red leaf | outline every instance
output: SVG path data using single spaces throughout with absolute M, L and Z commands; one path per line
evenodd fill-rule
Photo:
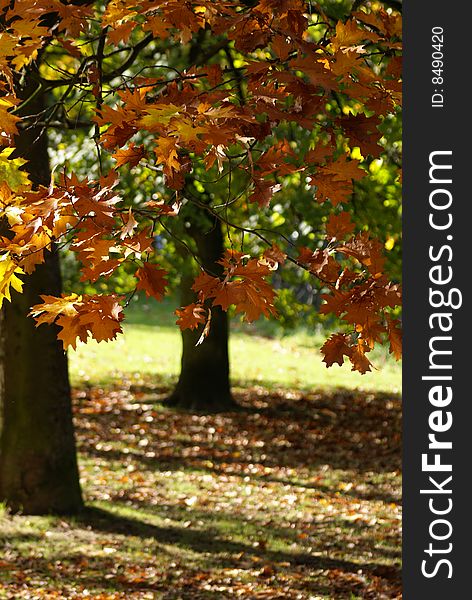
M 178 317 L 176 323 L 180 328 L 181 330 L 188 329 L 196 329 L 201 324 L 206 322 L 206 313 L 205 308 L 200 304 L 196 303 L 192 303 L 180 309 L 176 309 L 175 313 Z
M 135 276 L 139 279 L 136 289 L 145 291 L 147 296 L 151 296 L 160 301 L 164 296 L 167 283 L 165 276 L 167 272 L 153 264 L 147 262 L 135 272 Z
M 323 362 L 325 362 L 327 367 L 329 367 L 336 363 L 342 366 L 344 361 L 344 356 L 350 356 L 352 350 L 347 343 L 347 336 L 344 334 L 333 334 L 324 344 L 321 349 L 322 354 L 324 355 Z

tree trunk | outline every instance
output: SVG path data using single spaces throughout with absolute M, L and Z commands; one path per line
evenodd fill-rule
M 228 343 L 229 337 L 229 326 L 227 313 L 219 307 L 213 307 L 209 336 L 200 345 L 195 346 L 201 334 L 200 330 L 193 331 L 189 329 L 182 331 L 182 349 L 181 370 L 178 382 L 168 402 L 170 405 L 199 412 L 220 412 L 234 409 L 238 407 L 232 396 L 230 388 Z M 220 223 L 216 221 L 205 231 L 194 225 L 190 230 L 190 234 L 196 242 L 198 254 L 204 268 L 214 275 L 221 275 L 223 268 L 216 262 L 222 257 L 224 250 L 223 235 Z M 181 290 L 181 304 L 186 305 L 195 301 L 195 295 L 191 288 L 194 274 L 188 273 L 182 277 Z
M 54 251 L 46 253 L 46 261 L 27 277 L 23 294 L 14 294 L 12 303 L 5 302 L 0 327 L 1 380 L 0 385 L 0 498 L 13 510 L 29 514 L 74 513 L 82 507 L 72 416 L 67 357 L 56 337 L 57 331 L 55 327 L 43 325 L 36 329 L 33 319 L 27 316 L 30 307 L 40 301 L 39 294 L 59 295 L 61 291 L 61 278 L 58 253 Z M 27 169 L 34 185 L 48 185 L 50 177 L 46 134 L 35 126 L 21 132 L 16 141 L 16 155 L 28 159 Z M 43 108 L 44 100 L 39 94 L 27 107 L 29 114 L 39 113 Z M 28 98 L 34 86 L 27 83 L 21 97 Z

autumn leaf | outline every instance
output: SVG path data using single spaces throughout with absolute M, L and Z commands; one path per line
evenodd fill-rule
M 224 267 L 224 279 L 212 276 L 204 271 L 196 278 L 192 289 L 198 293 L 202 301 L 213 298 L 213 305 L 220 306 L 226 312 L 231 305 L 235 305 L 235 313 L 242 313 L 246 321 L 251 322 L 258 319 L 262 314 L 266 316 L 275 315 L 276 311 L 274 304 L 275 292 L 272 287 L 264 278 L 271 272 L 269 266 L 262 261 L 252 258 L 246 261 L 247 255 L 233 251 L 227 251 L 224 257 L 219 261 Z
M 337 50 L 335 53 L 329 63 L 329 67 L 335 75 L 342 76 L 344 82 L 350 82 L 349 76 L 354 72 L 358 71 L 361 65 L 359 61 L 363 56 L 354 51 L 349 51 Z
M 368 232 L 361 232 L 337 248 L 338 251 L 351 256 L 367 267 L 373 276 L 378 276 L 383 272 L 385 260 L 383 253 L 383 245 L 377 240 L 370 237 Z
M 168 129 L 170 135 L 176 138 L 181 142 L 185 144 L 190 144 L 199 141 L 199 135 L 207 132 L 209 128 L 194 124 L 190 119 L 183 117 L 185 118 L 172 119 Z
M 216 294 L 223 284 L 223 282 L 217 277 L 213 276 L 202 270 L 199 274 L 194 280 L 192 287 L 192 290 L 199 294 L 199 295 L 203 301 L 207 298 L 210 298 Z
M 299 250 L 298 262 L 307 266 L 310 272 L 314 274 L 325 283 L 329 282 L 333 283 L 337 281 L 339 276 L 340 265 L 330 254 L 329 249 L 317 249 L 314 251 L 302 246 Z
M 317 54 L 313 54 L 304 58 L 298 58 L 291 61 L 289 66 L 307 75 L 315 86 L 319 86 L 327 90 L 334 90 L 338 89 L 339 85 L 336 78 L 324 64 L 321 55 Z
M 352 194 L 352 185 L 349 181 L 338 180 L 334 177 L 328 174 L 320 173 L 310 179 L 310 183 L 315 184 L 317 188 L 316 193 L 316 200 L 320 203 L 330 200 L 334 207 L 349 201 Z
M 0 133 L 2 132 L 6 134 L 6 136 L 12 136 L 17 134 L 18 130 L 17 125 L 21 119 L 17 116 L 12 114 L 8 110 L 14 107 L 13 103 L 5 98 L 0 98 Z M 0 139 L 1 142 L 1 136 Z
M 138 225 L 138 223 L 134 217 L 131 208 L 129 208 L 128 212 L 124 218 L 125 222 L 121 230 L 120 237 L 123 241 L 127 237 L 132 235 L 133 231 L 135 230 Z
M 342 366 L 344 361 L 344 356 L 350 356 L 352 349 L 347 343 L 348 335 L 337 333 L 339 334 L 333 334 L 324 344 L 321 349 L 321 353 L 324 355 L 323 362 L 325 362 L 327 367 L 329 367 L 336 363 Z
M 355 160 L 348 160 L 344 154 L 337 158 L 337 159 L 319 167 L 316 174 L 312 176 L 310 182 L 317 186 L 316 199 L 321 203 L 329 199 L 334 206 L 348 201 L 353 192 L 352 181 L 360 179 L 366 175 L 366 172 L 359 168 L 359 161 Z
M 360 338 L 357 343 L 351 351 L 349 355 L 349 359 L 352 364 L 352 371 L 357 371 L 363 374 L 371 370 L 372 364 L 369 360 L 366 355 L 366 351 L 370 350 L 370 348 L 365 348 L 364 344 L 364 340 Z
M 60 328 L 58 337 L 63 343 L 64 351 L 69 347 L 76 349 L 77 339 L 85 343 L 90 336 L 98 342 L 115 339 L 117 334 L 122 332 L 120 321 L 123 319 L 122 308 L 116 296 L 105 296 L 101 295 L 87 296 L 78 296 L 74 294 L 68 296 L 63 294 L 62 297 L 46 296 L 40 296 L 44 303 L 33 306 L 29 314 L 35 318 L 38 326 L 44 323 L 56 323 Z
M 277 244 L 273 243 L 271 247 L 265 250 L 262 257 L 261 261 L 264 265 L 266 261 L 271 270 L 277 269 L 278 265 L 283 265 L 287 258 L 287 254 L 281 250 Z
M 359 147 L 363 156 L 371 155 L 375 158 L 379 156 L 382 151 L 382 147 L 380 143 L 382 135 L 378 128 L 380 124 L 380 120 L 377 116 L 367 117 L 363 115 L 358 115 L 342 118 L 340 121 L 345 134 L 349 139 L 350 148 Z
M 387 331 L 380 321 L 380 317 L 372 310 L 370 314 L 366 314 L 361 323 L 356 324 L 356 331 L 362 335 L 362 337 L 365 341 L 366 347 L 373 349 L 376 342 L 382 342 L 382 335 Z
M 345 181 L 358 180 L 362 179 L 367 173 L 359 167 L 360 161 L 353 159 L 349 159 L 346 155 L 342 155 L 334 161 L 328 163 L 320 168 L 321 172 L 328 175 L 333 176 L 335 180 Z
M 321 297 L 326 302 L 320 306 L 320 314 L 327 314 L 332 313 L 339 316 L 346 310 L 346 304 L 347 300 L 350 296 L 350 293 L 344 291 L 333 289 L 330 294 L 322 294 Z
M 326 226 L 326 230 L 328 237 L 334 240 L 340 240 L 344 238 L 349 234 L 353 232 L 355 227 L 351 220 L 349 212 L 343 211 L 337 215 L 335 214 L 331 214 L 328 219 Z
M 8 253 L 7 253 L 0 256 L 0 308 L 2 307 L 4 299 L 6 299 L 11 302 L 11 288 L 18 292 L 22 292 L 23 283 L 17 276 L 25 273 L 11 258 Z
M 176 310 L 175 313 L 178 317 L 176 323 L 180 328 L 181 330 L 190 329 L 194 330 L 201 324 L 206 322 L 206 310 L 201 304 L 191 303 L 191 304 Z
M 118 46 L 119 42 L 127 43 L 132 33 L 136 27 L 136 21 L 125 21 L 112 29 L 108 31 L 107 39 L 109 40 L 114 44 Z
M 79 181 L 75 176 L 69 177 L 65 177 L 64 185 L 69 192 L 73 192 L 73 204 L 74 210 L 78 215 L 82 219 L 89 216 L 93 218 L 96 224 L 105 228 L 115 226 L 115 220 L 114 215 L 115 209 L 115 205 L 120 201 L 120 197 L 114 193 L 113 189 L 115 182 L 112 178 L 109 182 L 102 182 L 99 188 L 95 187 L 95 183 L 88 180 Z
M 374 42 L 379 40 L 379 35 L 360 27 L 358 23 L 353 19 L 349 19 L 346 23 L 339 21 L 336 26 L 336 35 L 332 40 L 332 44 L 335 51 L 344 48 L 348 48 L 353 46 L 357 46 L 361 42 L 367 41 Z
M 28 174 L 23 168 L 27 161 L 19 157 L 15 158 L 12 158 L 13 148 L 6 148 L 0 151 L 0 185 L 11 192 L 20 192 L 28 188 L 31 184 Z M 2 198 L 2 206 L 4 202 Z
M 130 168 L 136 166 L 146 155 L 144 145 L 137 146 L 132 142 L 129 147 L 125 149 L 121 149 L 115 152 L 112 156 L 115 158 L 117 167 L 120 167 L 126 164 L 128 164 Z
M 123 318 L 123 310 L 116 296 L 96 295 L 85 298 L 84 303 L 78 307 L 79 318 L 79 323 L 89 331 L 91 336 L 98 342 L 105 341 L 109 341 L 115 339 L 117 334 L 122 332 L 120 321 L 121 322 Z M 61 324 L 58 319 L 58 324 Z
M 249 198 L 249 202 L 254 202 L 258 204 L 260 208 L 264 208 L 268 207 L 273 196 L 276 193 L 281 190 L 281 185 L 276 183 L 273 181 L 260 178 L 253 179 L 254 186 L 254 190 L 251 194 Z
M 389 352 L 393 354 L 396 360 L 400 360 L 402 355 L 402 332 L 400 326 L 400 321 L 396 319 L 393 319 L 388 316 L 387 319 L 388 332 L 388 336 L 390 343 Z
M 154 297 L 157 300 L 161 300 L 164 296 L 167 283 L 166 276 L 167 272 L 156 265 L 146 262 L 135 272 L 135 277 L 137 277 L 138 281 L 136 289 L 145 291 L 146 295 Z
M 119 125 L 110 127 L 101 135 L 100 139 L 101 143 L 105 149 L 109 150 L 114 148 L 123 146 L 137 131 L 137 127 L 129 123 L 125 122 L 120 127 Z
M 185 109 L 183 107 L 179 107 L 171 103 L 167 104 L 160 104 L 148 105 L 145 110 L 147 114 L 140 119 L 139 124 L 144 128 L 152 132 L 156 131 L 161 132 L 164 126 L 168 126 L 172 118 L 178 117 Z
M 110 277 L 122 263 L 124 259 L 123 258 L 117 259 L 107 258 L 107 259 L 94 265 L 89 266 L 85 266 L 82 271 L 81 281 L 88 281 L 93 282 L 97 281 L 100 277 Z
M 77 310 L 75 305 L 82 301 L 82 296 L 78 296 L 77 294 L 73 294 L 69 295 L 62 295 L 62 297 L 57 297 L 50 295 L 41 295 L 42 304 L 34 305 L 31 309 L 29 315 L 34 317 L 36 321 L 36 326 L 45 323 L 53 323 L 60 315 L 64 315 L 67 317 L 72 317 L 77 315 Z
M 155 143 L 154 151 L 156 156 L 156 164 L 164 164 L 168 173 L 172 170 L 180 171 L 181 165 L 178 159 L 178 147 L 177 140 L 173 137 L 159 137 Z

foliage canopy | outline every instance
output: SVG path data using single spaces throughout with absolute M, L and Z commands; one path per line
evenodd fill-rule
M 198 300 L 176 311 L 180 328 L 202 329 L 201 342 L 211 329 L 211 307 L 234 308 L 248 321 L 277 314 L 271 274 L 288 264 L 302 269 L 321 282 L 325 290 L 321 313 L 338 315 L 345 324 L 344 330 L 330 337 L 321 349 L 327 366 L 349 359 L 353 369 L 364 373 L 372 367 L 367 355 L 377 342 L 390 341 L 390 351 L 399 359 L 402 350 L 399 323 L 392 313 L 401 302 L 401 289 L 385 275 L 384 244 L 365 227 L 358 231 L 348 210 L 354 184 L 359 187 L 383 152 L 384 134 L 401 105 L 401 15 L 376 3 L 357 3 L 346 19 L 334 19 L 319 4 L 294 0 L 225 1 L 121 0 L 102 2 L 43 0 L 0 0 L 0 143 L 5 147 L 0 156 L 0 173 L 7 172 L 0 186 L 0 209 L 9 231 L 1 238 L 0 299 L 10 299 L 10 287 L 21 292 L 21 276 L 31 273 L 53 246 L 68 247 L 80 260 L 82 280 L 95 282 L 133 264 L 134 283 L 128 294 L 64 294 L 60 297 L 46 296 L 30 310 L 37 323 L 57 323 L 65 349 L 91 337 L 99 341 L 113 340 L 120 331 L 124 307 L 137 289 L 160 301 L 166 291 L 167 278 L 155 237 L 168 234 L 192 252 L 178 232 L 185 230 L 195 207 L 222 223 L 227 235 L 227 251 L 221 258 L 222 275 L 201 269 L 193 284 Z M 24 166 L 11 158 L 16 136 L 30 127 L 41 128 L 42 134 L 55 128 L 85 130 L 96 154 L 96 176 L 79 176 L 67 161 L 57 165 L 49 187 L 32 185 L 23 175 Z M 319 227 L 310 226 L 310 236 L 286 237 L 270 220 L 290 198 L 283 211 L 301 214 L 308 224 L 321 205 L 324 215 Z M 31 115 L 28 106 L 38 94 L 47 100 L 43 111 Z M 134 181 L 135 197 L 122 195 L 122 181 Z M 289 195 L 295 181 L 302 193 Z M 34 83 L 32 92 L 25 94 L 26 81 Z

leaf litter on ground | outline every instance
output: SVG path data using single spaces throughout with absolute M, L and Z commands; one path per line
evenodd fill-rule
M 0 598 L 166 599 L 264 598 L 298 600 L 401 599 L 401 400 L 392 394 L 339 390 L 305 393 L 294 390 L 236 389 L 240 411 L 215 415 L 195 414 L 166 408 L 162 401 L 169 391 L 144 382 L 138 385 L 125 381 L 118 387 L 84 387 L 73 392 L 82 484 L 87 508 L 77 517 L 36 517 L 4 514 L 0 519 Z

